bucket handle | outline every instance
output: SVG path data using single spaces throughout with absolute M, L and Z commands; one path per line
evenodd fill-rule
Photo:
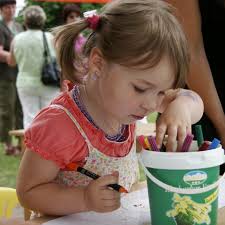
M 157 185 L 162 188 L 170 192 L 172 192 L 180 194 L 195 194 L 204 193 L 209 191 L 219 186 L 220 183 L 225 176 L 225 172 L 219 180 L 214 183 L 205 187 L 201 188 L 179 188 L 166 184 L 159 180 L 153 175 L 148 171 L 143 162 L 140 155 L 138 156 L 140 164 L 142 167 L 147 177 Z

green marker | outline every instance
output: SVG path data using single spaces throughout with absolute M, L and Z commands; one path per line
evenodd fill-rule
M 198 147 L 201 146 L 204 141 L 204 139 L 201 125 L 195 125 L 195 132 L 197 140 L 198 146 Z

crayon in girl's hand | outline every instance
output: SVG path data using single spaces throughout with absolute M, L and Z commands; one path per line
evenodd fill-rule
M 208 150 L 215 149 L 219 146 L 220 142 L 220 140 L 219 140 L 215 138 L 214 138 L 209 147 L 208 146 Z
M 95 180 L 99 178 L 100 176 L 79 166 L 78 164 L 74 163 L 70 163 L 66 166 L 66 170 L 67 169 L 71 171 L 77 171 Z M 107 186 L 121 193 L 128 193 L 128 191 L 123 187 L 118 184 L 110 184 Z

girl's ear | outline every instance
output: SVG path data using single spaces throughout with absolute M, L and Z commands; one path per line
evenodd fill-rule
M 91 51 L 89 58 L 88 65 L 89 63 L 89 71 L 91 71 L 91 73 L 95 73 L 98 76 L 100 76 L 101 72 L 103 69 L 104 63 L 105 65 L 105 59 L 104 61 L 103 55 L 100 49 L 96 47 L 94 47 Z

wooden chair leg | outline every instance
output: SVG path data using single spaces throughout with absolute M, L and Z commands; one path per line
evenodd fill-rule
M 31 215 L 31 210 L 24 208 L 24 220 L 26 221 L 30 219 Z

